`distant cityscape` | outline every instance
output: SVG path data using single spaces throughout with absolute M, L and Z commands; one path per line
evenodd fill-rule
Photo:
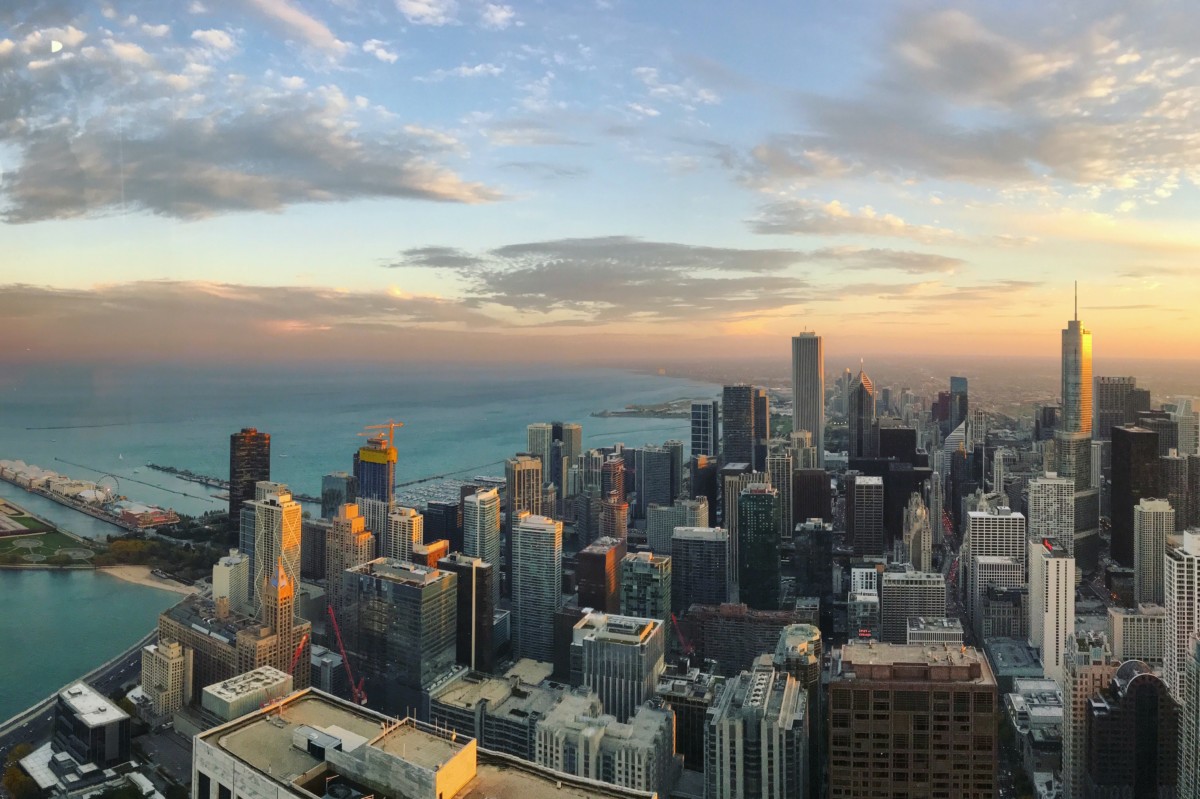
M 304 498 L 272 478 L 272 435 L 251 427 L 230 432 L 228 476 L 207 476 L 157 464 L 148 467 L 228 492 L 228 509 L 196 519 L 127 499 L 114 479 L 83 480 L 20 461 L 0 459 L 0 479 L 125 529 L 96 557 L 114 559 L 147 544 L 208 555 L 200 540 L 225 546 L 217 561 L 161 573 L 195 589 L 159 617 L 156 631 L 122 658 L 0 727 L 7 796 L 226 798 L 255 795 L 334 799 L 540 796 L 831 799 L 907 797 L 1086 799 L 1105 797 L 1200 797 L 1200 405 L 1188 396 L 1158 402 L 1133 376 L 1093 374 L 1092 334 L 1075 315 L 1061 331 L 1060 401 L 1007 412 L 972 392 L 969 376 L 947 376 L 935 394 L 873 380 L 865 364 L 831 371 L 815 331 L 792 338 L 791 390 L 734 382 L 712 397 L 611 412 L 681 417 L 690 422 L 690 440 L 586 447 L 580 422 L 536 421 L 496 475 L 397 481 L 403 451 L 400 421 L 367 419 L 362 442 Z M 93 554 L 76 539 L 42 551 L 38 536 L 67 535 L 8 502 L 0 519 L 0 551 L 6 568 L 86 566 Z

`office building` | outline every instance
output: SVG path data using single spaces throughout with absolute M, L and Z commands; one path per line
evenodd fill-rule
M 414 508 L 398 507 L 388 514 L 386 532 L 379 546 L 379 556 L 391 560 L 412 562 L 414 557 L 414 549 L 424 541 L 424 517 Z
M 311 686 L 328 694 L 344 697 L 349 694 L 348 687 L 348 681 L 344 659 L 337 653 L 320 645 L 312 645 L 311 650 L 310 666 L 311 670 Z
M 1158 434 L 1143 427 L 1119 426 L 1112 429 L 1111 506 L 1111 557 L 1123 566 L 1133 567 L 1135 555 L 1133 524 L 1134 508 L 1144 499 L 1162 496 L 1159 489 Z
M 491 588 L 493 595 L 493 606 L 498 606 L 500 598 L 500 564 L 501 542 L 500 501 L 497 488 L 479 489 L 463 498 L 463 553 L 492 565 L 494 570 Z
M 517 661 L 503 676 L 493 676 L 477 672 L 461 671 L 452 678 L 438 685 L 431 691 L 430 706 L 431 722 L 440 728 L 473 738 L 484 748 L 532 762 L 536 757 L 536 724 L 547 715 L 570 689 L 562 684 L 549 682 L 552 666 L 524 658 Z
M 1073 480 L 1075 487 L 1075 535 L 1076 543 L 1097 533 L 1099 524 L 1099 491 L 1091 486 L 1093 478 L 1091 464 L 1093 415 L 1092 334 L 1083 327 L 1076 316 L 1062 331 L 1061 348 L 1061 388 L 1062 406 L 1054 439 L 1055 471 L 1059 477 Z M 1074 554 L 1076 549 L 1072 546 L 1069 551 Z
M 785 627 L 796 624 L 816 624 L 817 620 L 811 608 L 799 605 L 785 610 L 754 610 L 743 604 L 726 603 L 721 605 L 692 605 L 680 620 L 680 626 L 685 638 L 691 645 L 697 658 L 716 661 L 716 673 L 730 677 L 750 668 L 755 658 L 761 654 L 775 651 L 781 634 Z
M 238 433 L 230 435 L 229 499 L 229 519 L 234 522 L 240 519 L 242 503 L 255 498 L 255 486 L 258 482 L 270 481 L 270 434 L 259 432 L 256 428 L 244 428 Z
M 1137 416 L 1136 425 L 1150 430 L 1158 435 L 1158 456 L 1168 455 L 1171 450 L 1178 450 L 1178 425 L 1168 412 L 1163 410 L 1141 412 Z
M 599 697 L 605 712 L 622 722 L 628 721 L 639 706 L 651 699 L 664 665 L 666 646 L 666 628 L 661 620 L 607 614 L 593 611 L 585 613 L 572 630 L 571 655 L 573 682 L 585 686 Z
M 1092 698 L 1110 682 L 1119 664 L 1113 658 L 1109 643 L 1103 633 L 1091 632 L 1072 636 L 1064 658 L 1064 680 L 1063 691 L 1064 703 L 1062 761 L 1062 799 L 1083 799 L 1090 796 L 1086 787 L 1088 752 L 1088 732 L 1087 725 L 1088 709 Z
M 793 538 L 793 562 L 797 567 L 797 575 L 796 590 L 798 595 L 824 597 L 832 591 L 833 549 L 834 530 L 832 524 L 816 519 L 809 519 L 796 526 Z
M 375 706 L 394 716 L 413 715 L 422 718 L 428 718 L 424 692 L 454 667 L 457 648 L 457 579 L 456 574 L 380 557 L 342 573 L 347 620 L 342 630 L 347 646 L 355 653 L 354 673 L 366 679 L 366 691 Z
M 1112 428 L 1129 424 L 1135 422 L 1134 393 L 1136 386 L 1136 378 L 1131 376 L 1095 376 L 1093 394 L 1095 406 L 1094 415 L 1094 434 L 1097 439 L 1110 441 Z
M 1175 450 L 1171 450 L 1169 454 L 1159 457 L 1160 474 L 1159 481 L 1161 495 L 1175 511 L 1175 526 L 1172 532 L 1181 532 L 1188 527 L 1192 512 L 1191 507 L 1193 503 L 1200 502 L 1200 498 L 1190 496 L 1189 475 L 1189 459 L 1181 455 Z
M 193 652 L 175 641 L 164 640 L 143 647 L 141 659 L 141 687 L 150 704 L 151 713 L 156 720 L 165 718 L 191 701 Z
M 342 575 L 345 571 L 374 559 L 375 544 L 373 533 L 365 528 L 365 520 L 356 504 L 344 504 L 337 509 L 327 533 L 326 544 L 326 592 L 329 605 L 333 610 L 340 624 L 346 624 L 346 601 Z
M 669 439 L 663 443 L 662 448 L 669 452 L 670 466 L 670 476 L 671 500 L 685 496 L 683 479 L 684 475 L 684 446 L 682 441 L 675 439 Z
M 670 505 L 651 504 L 647 509 L 647 543 L 651 550 L 658 554 L 669 555 L 671 551 L 671 538 L 676 527 L 708 527 L 709 507 L 706 497 L 701 496 L 693 499 L 677 499 Z
M 421 565 L 431 568 L 437 568 L 437 562 L 450 553 L 449 541 L 443 539 L 430 541 L 425 544 L 418 544 L 414 545 L 410 561 L 417 565 Z
M 1025 517 L 1007 507 L 1002 506 L 985 511 L 969 511 L 967 515 L 967 530 L 960 559 L 960 570 L 967 567 L 962 577 L 967 616 L 975 622 L 979 619 L 976 609 L 987 583 L 975 577 L 973 560 L 976 556 L 1015 558 L 1019 566 L 1016 583 L 1003 583 L 1020 585 L 1024 583 L 1026 551 L 1026 528 Z
M 620 613 L 624 616 L 652 618 L 666 623 L 670 619 L 672 594 L 672 557 L 648 552 L 639 552 L 625 555 L 620 564 Z
M 932 531 L 928 511 L 920 494 L 913 492 L 904 511 L 903 536 L 904 562 L 910 563 L 919 572 L 926 572 L 932 570 Z
M 321 501 L 321 518 L 332 519 L 336 514 L 339 508 L 347 504 L 354 504 L 358 498 L 358 490 L 357 479 L 350 473 L 343 471 L 337 471 L 322 476 Z
M 792 479 L 793 522 L 797 523 L 810 519 L 820 519 L 826 522 L 832 522 L 832 487 L 828 474 L 822 469 L 794 469 Z
M 835 653 L 828 689 L 828 731 L 829 798 L 839 799 L 893 796 L 968 799 L 993 799 L 997 793 L 995 764 L 998 757 L 996 718 L 999 708 L 996 680 L 984 655 L 971 647 L 950 651 L 905 645 L 850 643 Z M 872 738 L 882 723 L 890 734 Z M 940 720 L 953 713 L 953 726 Z
M 100 769 L 115 767 L 130 761 L 130 734 L 131 720 L 128 714 L 88 684 L 80 681 L 67 686 L 56 694 L 53 710 L 52 750 L 57 753 L 65 753 L 79 765 L 92 764 Z
M 675 742 L 673 712 L 667 708 L 643 706 L 626 723 L 603 711 L 595 695 L 566 694 L 537 726 L 536 763 L 555 771 L 662 797 L 669 796 L 674 785 L 677 769 L 674 752 Z
M 657 697 L 675 713 L 676 752 L 682 756 L 684 769 L 703 773 L 705 752 L 704 745 L 707 713 L 719 694 L 724 681 L 716 675 L 703 672 L 697 667 L 685 668 L 668 663 L 660 677 L 655 692 Z
M 318 517 L 305 517 L 302 513 L 301 528 L 301 539 L 300 570 L 301 580 L 315 582 L 325 581 L 327 535 L 332 526 L 330 519 Z
M 261 616 L 265 611 L 265 598 L 261 598 L 261 592 L 265 583 L 273 578 L 277 569 L 281 567 L 289 585 L 298 586 L 300 581 L 300 566 L 302 509 L 299 503 L 294 501 L 288 487 L 281 483 L 261 482 L 255 485 L 255 499 L 246 503 L 253 509 L 254 525 L 254 553 L 252 586 L 256 597 L 260 597 L 258 612 Z
M 730 600 L 728 579 L 730 551 L 728 534 L 724 529 L 707 527 L 684 527 L 675 529 L 671 542 L 672 584 L 672 612 L 682 614 L 693 605 L 720 605 Z
M 223 605 L 225 612 L 246 615 L 254 612 L 249 602 L 249 588 L 252 564 L 250 558 L 236 549 L 230 549 L 228 555 L 221 557 L 213 567 L 212 582 L 212 593 L 214 602 L 219 606 Z
M 755 415 L 757 390 L 753 386 L 742 384 L 724 386 L 722 398 L 722 418 L 721 422 L 722 442 L 721 461 L 727 464 L 734 463 L 754 464 L 756 441 L 755 435 L 756 427 Z
M 880 604 L 878 592 L 873 590 L 851 590 L 847 595 L 846 605 L 847 629 L 847 635 L 848 639 L 871 640 L 880 640 L 882 636 Z
M 544 512 L 541 506 L 543 478 L 542 460 L 528 453 L 519 453 L 505 461 L 506 497 L 505 534 L 504 538 L 503 569 L 506 576 L 506 595 L 510 595 L 514 578 L 513 571 L 513 531 L 516 521 L 522 512 L 537 516 Z
M 619 613 L 621 607 L 622 573 L 621 563 L 627 552 L 626 541 L 622 539 L 601 537 L 577 553 L 575 574 L 580 607 L 593 609 L 606 613 Z
M 1045 676 L 1062 686 L 1064 679 L 1063 654 L 1075 630 L 1075 559 L 1058 540 L 1050 538 L 1036 539 L 1030 538 L 1028 542 L 1029 602 L 1030 611 L 1029 644 L 1039 650 Z
M 462 507 L 466 496 L 473 495 L 479 488 L 473 485 L 466 485 L 461 488 L 459 501 L 448 501 L 430 500 L 425 503 L 424 518 L 424 533 L 427 540 L 445 539 L 450 541 L 450 551 L 462 551 L 464 545 L 463 536 Z
M 876 416 L 875 411 L 876 402 L 874 384 L 862 369 L 849 389 L 847 421 L 849 432 L 849 450 L 848 455 L 851 460 L 875 457 L 877 450 L 873 434 Z
M 781 541 L 790 541 L 794 533 L 792 487 L 793 459 L 790 450 L 767 456 L 766 470 L 770 484 L 778 494 L 779 513 L 778 518 L 778 528 Z
M 720 443 L 718 423 L 720 412 L 719 403 L 715 400 L 709 401 L 692 401 L 691 406 L 691 429 L 690 452 L 693 457 L 697 455 L 718 456 Z
M 527 447 L 526 452 L 533 457 L 539 459 L 543 464 L 547 462 L 554 439 L 553 434 L 553 425 L 546 423 L 535 423 L 527 426 Z
M 1160 668 L 1163 666 L 1166 643 L 1167 613 L 1162 605 L 1140 604 L 1133 609 L 1116 606 L 1108 607 L 1106 632 L 1115 661 L 1139 660 Z
M 1178 773 L 1178 744 L 1179 708 L 1162 681 L 1146 663 L 1134 660 L 1120 664 L 1107 687 L 1093 696 L 1088 705 L 1086 721 L 1087 755 L 1084 786 L 1086 795 L 1094 796 L 1167 797 L 1175 795 Z
M 706 799 L 739 799 L 752 796 L 803 799 L 808 796 L 809 768 L 808 756 L 810 715 L 808 695 L 798 681 L 786 673 L 779 673 L 772 667 L 769 655 L 765 655 L 748 671 L 743 671 L 728 683 L 708 712 L 706 728 L 704 775 Z
M 707 517 L 701 522 L 700 526 L 710 526 L 716 523 L 716 517 L 718 505 L 720 480 L 718 462 L 715 456 L 700 455 L 691 457 L 690 464 L 690 486 L 689 493 L 693 498 L 705 500 L 707 508 Z M 1200 475 L 1200 467 L 1198 467 L 1195 474 Z
M 769 398 L 768 392 L 761 388 L 756 388 L 753 395 L 754 409 L 754 457 L 752 461 L 755 471 L 766 471 L 766 460 L 769 449 L 769 443 L 771 434 Z
M 1200 529 L 1186 531 L 1178 543 L 1169 541 L 1163 563 L 1164 579 L 1164 605 L 1167 615 L 1166 640 L 1167 648 L 1164 654 L 1163 675 L 1174 697 L 1181 697 L 1183 673 L 1187 654 L 1187 643 L 1190 637 L 1200 629 Z
M 622 499 L 616 491 L 609 493 L 600 503 L 598 523 L 600 537 L 619 540 L 626 540 L 628 536 L 630 510 L 628 502 Z
M 626 469 L 623 457 L 619 453 L 607 457 L 601 467 L 600 480 L 600 494 L 603 498 L 615 493 L 620 500 L 624 500 L 627 494 L 626 475 Z
M 494 623 L 495 608 L 493 587 L 494 581 L 494 566 L 478 558 L 455 552 L 447 554 L 438 560 L 436 566 L 441 571 L 456 575 L 456 661 L 474 671 L 489 673 L 495 668 Z
M 881 477 L 857 474 L 847 476 L 846 520 L 847 534 L 851 541 L 856 555 L 865 556 L 882 556 L 887 550 L 884 527 L 884 483 Z
M 772 658 L 772 665 L 776 671 L 788 674 L 799 682 L 805 690 L 815 689 L 819 684 L 822 665 L 822 646 L 820 629 L 810 624 L 793 624 L 785 626 L 782 630 Z M 816 698 L 815 692 L 811 698 L 815 704 Z
M 1169 501 L 1162 499 L 1142 499 L 1134 509 L 1133 527 L 1134 531 L 1134 600 L 1138 603 L 1162 604 L 1164 600 L 1164 558 L 1167 546 L 1167 537 L 1174 534 L 1176 513 Z
M 467 799 L 471 797 L 509 797 L 571 799 L 645 798 L 645 793 L 583 779 L 481 747 L 474 739 L 409 718 L 401 721 L 317 692 L 301 690 L 278 703 L 200 734 L 194 741 L 191 794 L 196 799 L 248 799 L 265 796 L 277 799 L 311 799 L 315 796 L 362 797 L 371 795 L 412 799 Z
M 1189 637 L 1187 644 L 1179 711 L 1180 718 L 1178 746 L 1179 750 L 1177 797 L 1181 799 L 1200 799 L 1200 638 L 1194 635 Z
M 395 475 L 398 453 L 390 435 L 379 434 L 368 438 L 367 443 L 358 449 L 354 455 L 353 470 L 358 486 L 358 498 L 372 500 L 388 505 L 395 501 Z M 367 527 L 377 534 L 382 530 L 381 526 L 377 529 L 370 528 L 370 518 Z
M 911 617 L 941 617 L 946 615 L 946 585 L 944 576 L 939 572 L 901 571 L 888 570 L 880 576 L 878 597 L 881 620 L 881 639 L 884 643 L 907 644 L 908 622 Z
M 969 408 L 968 385 L 968 378 L 959 376 L 951 376 L 950 381 L 949 406 L 949 429 L 953 430 L 968 419 Z
M 1028 534 L 1030 538 L 1055 538 L 1070 553 L 1074 553 L 1075 507 L 1074 499 L 1075 491 L 1073 481 L 1050 473 L 1031 479 L 1028 483 Z
M 1012 589 L 1024 588 L 1026 584 L 1026 568 L 1025 557 L 999 556 L 983 556 L 972 554 L 970 561 L 970 582 L 967 595 L 971 608 L 968 616 L 978 641 L 1001 636 L 1005 630 L 1012 630 L 1015 623 L 1018 632 L 1028 635 L 1028 625 L 1026 619 L 1012 619 L 1012 613 L 1027 613 L 1027 604 L 1019 608 L 1013 602 L 1018 598 Z M 1028 603 L 1027 593 L 1022 599 Z
M 651 504 L 670 505 L 674 498 L 672 481 L 673 477 L 673 453 L 664 447 L 645 446 L 634 451 L 634 461 L 635 491 L 637 495 L 636 518 L 646 519 L 646 510 Z
M 293 693 L 293 680 L 290 675 L 269 666 L 264 666 L 204 688 L 201 695 L 201 707 L 223 722 L 227 722 L 253 712 L 275 700 Z
M 562 582 L 561 560 L 562 546 L 562 522 L 526 513 L 514 520 L 513 534 L 512 587 L 512 648 L 515 657 L 547 661 L 553 661 L 553 631 L 548 622 L 561 604 Z
M 778 491 L 768 484 L 754 483 L 743 489 L 738 500 L 738 584 L 740 599 L 753 609 L 771 610 L 779 608 L 781 585 L 781 549 L 778 520 L 780 511 Z
M 963 642 L 963 629 L 961 619 L 945 617 L 931 617 L 909 616 L 906 644 L 915 646 L 934 647 L 945 645 L 953 648 L 961 646 Z
M 825 402 L 823 346 L 822 338 L 814 333 L 806 332 L 792 338 L 793 431 L 808 431 L 811 435 L 817 458 L 814 468 L 824 468 Z

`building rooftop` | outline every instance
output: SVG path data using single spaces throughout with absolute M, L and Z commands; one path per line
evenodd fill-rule
M 58 693 L 59 697 L 83 723 L 90 727 L 106 725 L 120 720 L 129 718 L 128 714 L 86 683 L 81 681 L 70 685 Z
M 378 558 L 347 570 L 353 573 L 369 575 L 399 584 L 423 587 L 451 577 L 449 572 L 409 562 L 382 558 Z
M 626 643 L 637 643 L 648 640 L 663 623 L 659 620 L 655 619 L 607 614 L 593 611 L 584 615 L 574 626 L 573 639 L 578 642 L 590 638 Z
M 724 528 L 706 527 L 675 527 L 672 538 L 683 538 L 697 540 L 723 541 L 728 540 L 728 533 Z
M 849 642 L 834 654 L 834 681 L 860 679 L 905 681 L 909 680 L 969 683 L 995 686 L 995 680 L 984 654 L 969 646 L 880 644 L 872 642 Z
M 998 637 L 986 639 L 984 646 L 993 668 L 999 676 L 1022 676 L 1041 675 L 1042 669 L 1035 652 L 1025 642 L 1017 639 Z
M 262 626 L 259 621 L 251 617 L 231 613 L 223 619 L 218 617 L 214 601 L 197 595 L 193 595 L 165 611 L 164 615 L 202 634 L 207 635 L 223 643 L 231 646 L 236 643 L 238 632 L 245 630 L 258 631 Z
M 949 617 L 923 617 L 917 616 L 908 618 L 908 629 L 910 632 L 915 631 L 938 630 L 962 632 L 962 623 L 960 619 Z
M 291 676 L 271 666 L 263 666 L 236 676 L 222 682 L 213 684 L 204 688 L 205 692 L 211 693 L 218 698 L 230 702 L 266 687 L 278 685 L 291 680 Z

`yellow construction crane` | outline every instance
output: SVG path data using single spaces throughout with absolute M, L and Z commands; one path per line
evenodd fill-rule
M 398 422 L 389 419 L 388 423 L 367 426 L 363 427 L 365 431 L 380 430 L 388 429 L 387 441 L 389 449 L 394 447 L 394 432 L 396 428 L 404 426 L 402 422 Z M 381 435 L 368 432 L 359 432 L 357 436 L 372 438 Z

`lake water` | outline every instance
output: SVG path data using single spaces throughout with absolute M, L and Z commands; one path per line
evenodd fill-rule
M 396 432 L 398 482 L 446 473 L 503 475 L 501 460 L 526 447 L 526 424 L 557 420 L 582 423 L 585 446 L 604 446 L 620 441 L 632 447 L 676 438 L 689 443 L 689 423 L 684 419 L 596 418 L 591 412 L 687 397 L 715 398 L 719 385 L 612 370 L 553 367 L 516 369 L 403 367 L 237 368 L 134 367 L 83 365 L 67 367 L 7 367 L 0 372 L 0 459 L 18 459 L 75 477 L 93 480 L 110 473 L 128 497 L 192 514 L 228 506 L 202 487 L 144 467 L 151 462 L 226 478 L 230 433 L 251 425 L 272 435 L 272 478 L 289 484 L 295 492 L 318 495 L 322 473 L 350 469 L 363 426 L 395 419 L 406 424 Z M 0 573 L 0 718 L 5 718 L 124 649 L 152 627 L 157 614 L 179 597 L 92 573 Z M 0 494 L 84 537 L 104 537 L 116 528 L 1 482 Z

